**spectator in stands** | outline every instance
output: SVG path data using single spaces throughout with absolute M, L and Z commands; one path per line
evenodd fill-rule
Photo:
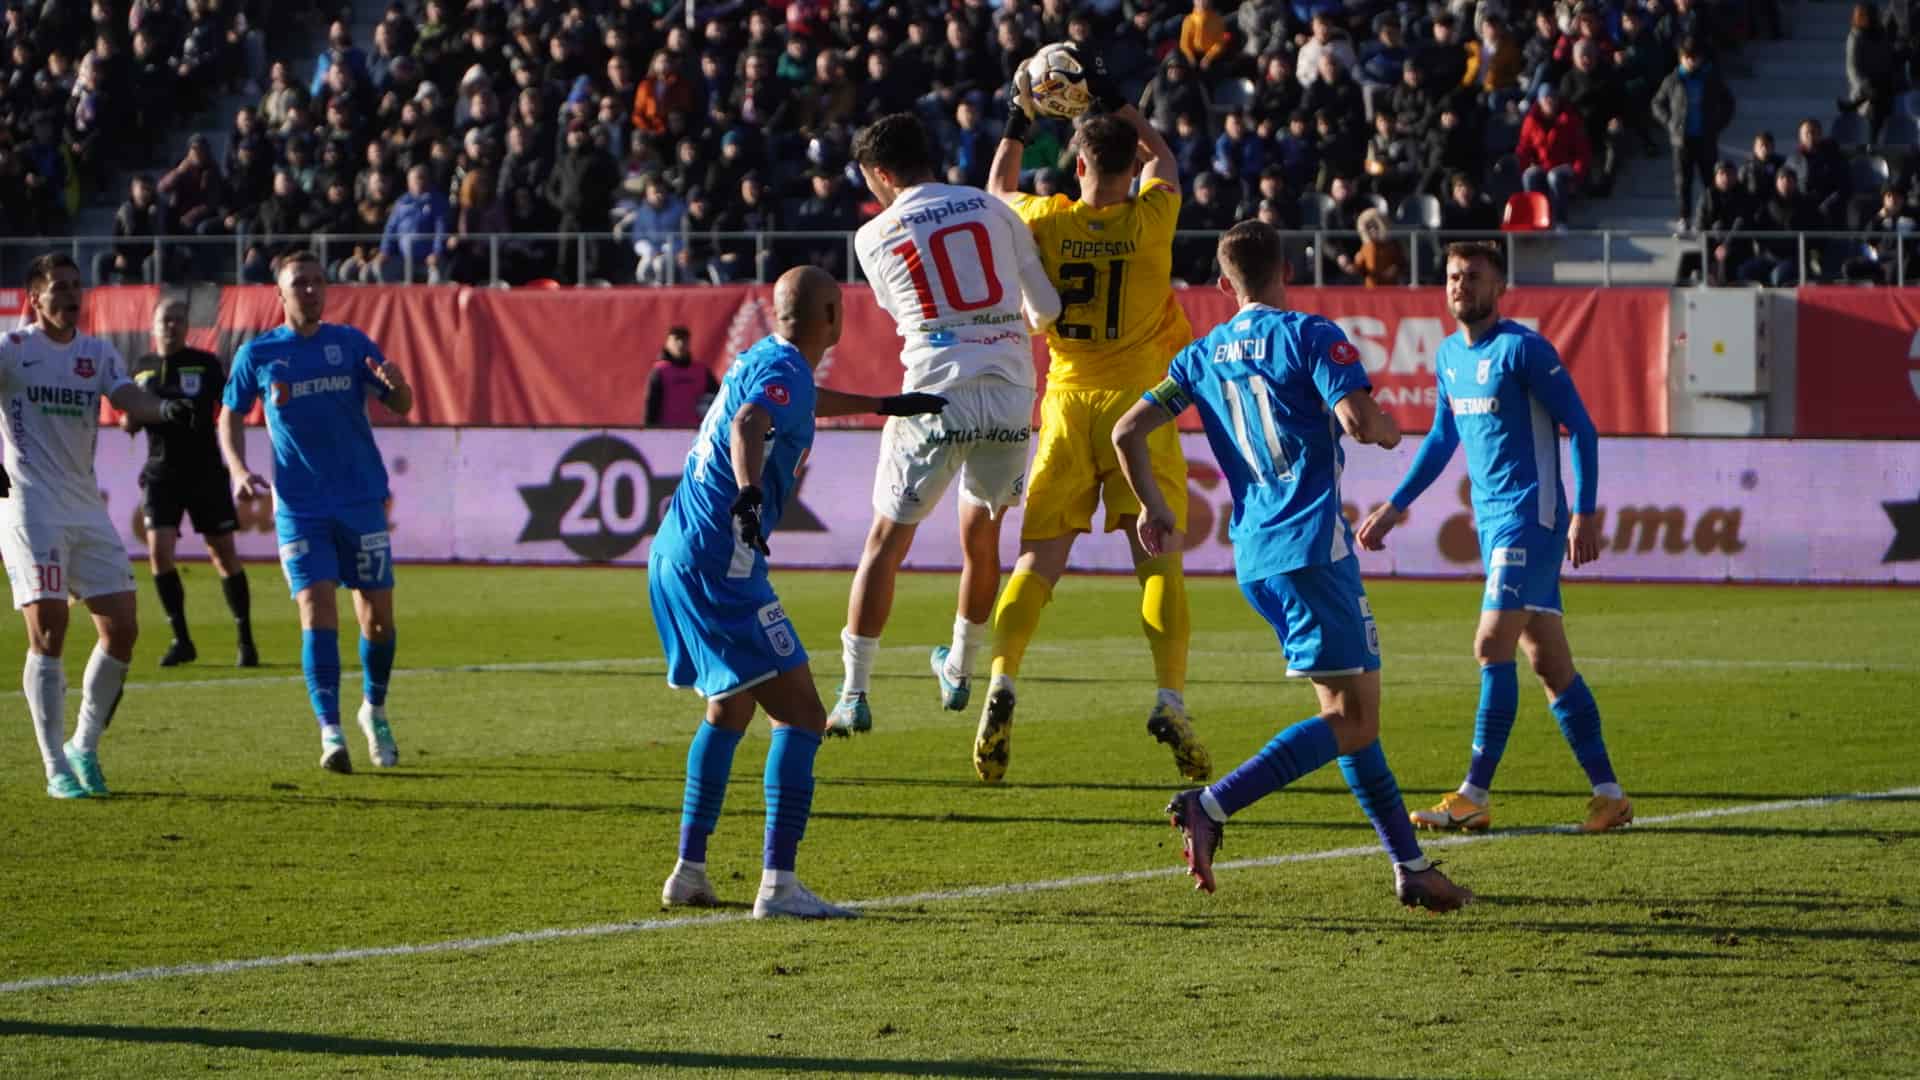
M 619 165 L 607 152 L 594 144 L 587 121 L 578 118 L 569 124 L 565 152 L 559 157 L 547 179 L 543 194 L 557 216 L 557 231 L 565 233 L 608 233 L 615 193 L 620 184 Z M 580 271 L 583 259 L 586 280 L 599 274 L 603 252 L 601 242 L 588 237 L 583 254 L 573 246 L 581 241 L 565 240 L 559 245 L 553 277 L 562 281 L 585 284 Z
M 1739 182 L 1751 200 L 1766 198 L 1774 189 L 1774 176 L 1788 163 L 1775 151 L 1775 141 L 1772 132 L 1763 130 L 1755 135 L 1750 156 L 1739 168 Z
M 1236 222 L 1257 216 L 1260 204 L 1267 201 L 1274 201 L 1287 209 L 1282 216 L 1290 218 L 1295 224 L 1284 228 L 1298 227 L 1297 194 L 1288 188 L 1284 170 L 1276 164 L 1269 165 L 1255 178 L 1252 189 L 1240 204 L 1235 213 Z
M 690 111 L 695 106 L 695 91 L 675 65 L 672 57 L 663 50 L 655 53 L 649 62 L 646 79 L 637 87 L 632 106 L 631 127 L 640 135 L 657 138 L 667 134 L 669 113 Z
M 784 224 L 778 209 L 766 196 L 764 184 L 758 174 L 749 172 L 740 180 L 738 198 L 721 213 L 717 223 L 718 232 L 725 234 L 720 246 L 720 253 L 709 274 L 720 284 L 742 280 L 769 281 L 783 267 L 774 260 L 772 247 L 763 248 L 756 237 L 779 231 Z
M 307 89 L 310 98 L 319 99 L 327 88 L 329 72 L 336 67 L 344 67 L 350 71 L 357 84 L 370 82 L 368 58 L 364 51 L 353 44 L 351 30 L 345 20 L 335 20 L 329 28 L 328 47 L 322 51 L 316 60 L 314 74 Z M 189 77 L 184 70 L 181 74 L 183 79 Z
M 1149 82 L 1140 100 L 1139 109 L 1151 125 L 1170 139 L 1176 131 L 1178 117 L 1187 116 L 1199 132 L 1204 133 L 1210 129 L 1210 102 L 1204 90 L 1192 76 L 1191 66 L 1183 54 L 1176 51 L 1169 54 L 1157 75 Z
M 1890 183 L 1881 189 L 1879 208 L 1861 227 L 1869 236 L 1862 253 L 1846 261 L 1842 269 L 1848 281 L 1865 281 L 1880 284 L 1905 284 L 1905 278 L 1920 276 L 1920 264 L 1915 261 L 1920 251 L 1913 238 L 1920 225 L 1908 208 L 1906 190 Z
M 1318 59 L 1319 75 L 1305 90 L 1302 106 L 1315 115 L 1329 115 L 1342 129 L 1359 129 L 1361 140 L 1365 138 L 1363 126 L 1365 113 L 1363 92 L 1350 74 L 1348 66 L 1336 52 L 1328 50 L 1320 53 Z
M 1665 24 L 1662 33 L 1679 52 L 1681 43 L 1691 38 L 1703 59 L 1716 60 L 1721 36 L 1710 11 L 1696 0 L 1673 0 L 1673 11 L 1662 20 Z
M 1343 272 L 1360 278 L 1366 287 L 1381 287 L 1405 284 L 1408 265 L 1406 253 L 1401 244 L 1390 236 L 1386 217 L 1376 208 L 1370 207 L 1359 214 L 1355 229 L 1361 240 L 1359 250 L 1351 256 L 1343 254 L 1337 258 Z
M 1851 177 L 1847 159 L 1835 141 L 1824 135 L 1821 124 L 1813 118 L 1805 118 L 1799 126 L 1797 152 L 1782 171 L 1796 173 L 1796 189 L 1814 200 L 1825 225 L 1831 227 L 1844 226 L 1851 189 Z
M 1702 236 L 1708 257 L 1704 272 L 1707 285 L 1732 285 L 1737 270 L 1751 258 L 1752 243 L 1742 237 L 1756 224 L 1759 205 L 1738 182 L 1736 170 L 1730 161 L 1716 163 L 1712 183 L 1702 195 L 1693 225 Z M 1682 256 L 1677 284 L 1692 284 L 1692 276 L 1703 272 L 1700 251 L 1686 251 Z
M 1613 57 L 1620 76 L 1626 124 L 1636 132 L 1649 154 L 1657 153 L 1659 145 L 1652 127 L 1650 110 L 1653 97 L 1674 65 L 1674 58 L 1665 43 L 1649 31 L 1644 14 L 1629 6 L 1621 12 L 1621 48 Z
M 1518 90 L 1525 63 L 1523 51 L 1511 38 L 1502 22 L 1495 18 L 1487 17 L 1481 21 L 1479 38 L 1465 46 L 1468 62 L 1465 77 L 1483 96 L 1483 100 L 1493 103 L 1503 101 L 1501 94 Z
M 310 206 L 301 223 L 301 231 L 306 233 L 340 236 L 352 234 L 356 223 L 356 208 L 348 181 L 342 177 L 337 177 L 325 183 L 320 200 Z
M 1869 142 L 1877 142 L 1891 112 L 1897 85 L 1898 66 L 1892 36 L 1883 25 L 1878 9 L 1872 3 L 1855 3 L 1851 19 L 1852 24 L 1844 46 L 1848 93 L 1836 102 L 1841 112 L 1856 110 L 1868 119 Z
M 273 172 L 271 193 L 244 224 L 248 242 L 241 269 L 241 280 L 253 284 L 272 284 L 272 260 L 285 251 L 305 244 L 296 240 L 303 232 L 303 225 L 310 210 L 310 201 L 287 170 L 281 169 Z
M 1214 0 L 1193 0 L 1191 12 L 1182 20 L 1178 45 L 1179 51 L 1204 75 L 1213 75 L 1215 64 L 1228 56 L 1231 37 L 1224 18 L 1216 11 Z
M 1560 102 L 1558 90 L 1551 84 L 1544 84 L 1538 90 L 1535 102 L 1522 123 L 1516 157 L 1522 169 L 1522 183 L 1525 190 L 1547 194 L 1551 202 L 1556 223 L 1564 225 L 1571 201 L 1583 191 L 1592 168 L 1592 151 L 1582 119 Z
M 1242 0 L 1234 14 L 1234 29 L 1242 43 L 1242 56 L 1264 64 L 1264 59 L 1278 53 L 1290 53 L 1294 50 L 1293 37 L 1299 25 L 1293 17 L 1291 5 L 1287 0 Z
M 132 36 L 131 104 L 135 118 L 134 136 L 145 147 L 151 147 L 158 134 L 175 125 L 178 94 L 178 76 L 165 54 L 150 34 L 140 30 Z
M 432 171 L 424 164 L 417 164 L 407 171 L 407 191 L 395 201 L 385 223 L 379 252 L 368 267 L 364 279 L 368 284 L 425 281 L 436 283 L 442 281 L 447 239 L 454 226 L 452 212 L 446 197 L 433 187 Z
M 964 99 L 957 104 L 953 120 L 942 127 L 939 134 L 946 161 L 950 164 L 949 177 L 958 183 L 976 187 L 984 186 L 991 161 L 998 144 L 998 136 L 982 125 L 979 111 L 972 102 Z
M 858 227 L 858 214 L 846 188 L 845 176 L 842 172 L 816 169 L 807 174 L 810 193 L 794 211 L 794 228 L 810 232 L 845 232 Z M 846 265 L 846 245 L 836 240 L 822 243 L 803 242 L 795 248 L 805 260 L 839 278 L 844 278 L 851 268 Z
M 1296 75 L 1304 87 L 1310 88 L 1325 73 L 1319 59 L 1324 55 L 1333 55 L 1338 61 L 1341 70 L 1350 72 L 1357 62 L 1357 57 L 1351 43 L 1343 32 L 1337 29 L 1332 15 L 1324 10 L 1314 11 L 1311 20 L 1311 37 L 1299 48 L 1296 60 Z
M 1431 30 L 1431 41 L 1418 50 L 1416 58 L 1425 70 L 1427 83 L 1444 97 L 1451 97 L 1457 94 L 1466 82 L 1469 59 L 1463 46 L 1456 38 L 1456 19 L 1450 12 L 1443 12 L 1434 18 Z
M 1236 110 L 1228 113 L 1222 118 L 1223 132 L 1215 141 L 1211 170 L 1243 193 L 1255 181 L 1266 167 L 1270 146 L 1250 128 L 1245 114 Z
M 1452 103 L 1441 108 L 1437 123 L 1426 129 L 1422 145 L 1423 172 L 1419 184 L 1419 191 L 1444 196 L 1444 184 L 1450 175 L 1457 172 L 1466 172 L 1478 177 L 1484 159 L 1480 136 L 1462 121 L 1458 107 Z
M 719 390 L 719 383 L 709 368 L 694 363 L 690 347 L 690 332 L 684 325 L 669 328 L 658 360 L 649 374 L 646 388 L 645 427 L 691 429 L 699 426 L 709 403 Z
M 1270 121 L 1283 126 L 1291 114 L 1300 109 L 1305 90 L 1294 75 L 1293 56 L 1284 52 L 1276 52 L 1261 58 L 1261 74 L 1252 108 L 1253 118 L 1257 121 Z
M 158 192 L 167 199 L 171 218 L 182 232 L 202 236 L 218 235 L 221 224 L 219 211 L 225 197 L 225 182 L 213 157 L 210 141 L 203 135 L 196 134 L 190 138 L 188 152 L 179 164 L 162 176 L 158 184 Z M 196 264 L 208 253 L 197 245 L 193 250 Z
M 1355 177 L 1363 174 L 1366 148 L 1365 133 L 1355 124 L 1338 125 L 1330 112 L 1323 110 L 1314 114 L 1314 118 L 1320 162 L 1315 187 L 1330 192 L 1334 177 Z
M 1278 137 L 1275 144 L 1276 161 L 1285 173 L 1288 187 L 1297 192 L 1304 192 L 1315 187 L 1320 169 L 1320 158 L 1317 135 L 1312 127 L 1311 117 L 1301 109 L 1289 114 L 1286 132 Z
M 1678 228 L 1684 228 L 1691 216 L 1695 176 L 1710 184 L 1710 170 L 1717 159 L 1718 137 L 1732 119 L 1735 107 L 1733 95 L 1696 38 L 1681 39 L 1679 65 L 1661 84 L 1651 103 L 1652 117 L 1666 128 L 1673 153 Z
M 1420 181 L 1423 169 L 1421 140 L 1412 134 L 1404 134 L 1396 130 L 1393 116 L 1384 109 L 1374 113 L 1374 132 L 1367 145 L 1364 170 L 1373 192 L 1391 201 L 1397 201 L 1415 189 Z
M 1554 58 L 1559 54 L 1560 45 L 1564 38 L 1551 7 L 1536 8 L 1533 17 L 1533 32 L 1521 46 L 1522 56 L 1529 86 L 1536 86 L 1549 81 L 1556 81 L 1560 74 Z M 1660 70 L 1663 75 L 1667 65 L 1662 65 Z
M 895 73 L 893 57 L 889 52 L 873 51 L 866 56 L 867 79 L 860 87 L 855 112 L 859 124 L 869 124 L 885 116 L 900 112 L 910 111 L 914 108 L 915 96 L 902 77 Z M 714 189 L 718 191 L 735 191 L 735 185 L 727 185 Z
M 1440 97 L 1427 83 L 1424 69 L 1416 59 L 1402 63 L 1400 80 L 1392 89 L 1384 102 L 1376 101 L 1376 111 L 1383 106 L 1392 114 L 1397 130 L 1422 134 L 1435 122 L 1439 111 Z
M 481 165 L 468 171 L 460 181 L 454 233 L 446 242 L 448 264 L 442 277 L 472 286 L 490 281 L 492 235 L 509 233 L 511 225 L 506 208 L 499 198 L 494 173 L 488 166 Z
M 1441 204 L 1441 217 L 1442 241 L 1485 238 L 1469 235 L 1499 230 L 1501 211 L 1481 192 L 1474 176 L 1466 171 L 1456 171 L 1447 178 L 1447 193 Z
M 154 238 L 169 235 L 167 211 L 159 204 L 153 178 L 143 174 L 134 177 L 130 183 L 128 199 L 120 207 L 115 217 L 113 236 L 117 242 L 109 249 L 95 255 L 93 269 L 95 283 L 99 285 L 113 284 L 115 278 L 147 284 L 160 284 L 164 276 L 155 258 Z
M 1589 142 L 1597 156 L 1597 168 L 1590 185 L 1601 196 L 1611 192 L 1619 162 L 1620 144 L 1625 132 L 1624 99 L 1618 74 L 1613 65 L 1604 62 L 1597 47 L 1590 41 L 1582 40 L 1573 49 L 1574 66 L 1561 80 L 1560 91 L 1567 104 L 1584 122 Z
M 709 268 L 719 255 L 719 243 L 713 235 L 718 223 L 718 210 L 704 189 L 695 187 L 688 193 L 682 227 L 684 242 L 677 256 L 678 264 L 677 281 L 682 284 L 719 283 Z
M 1174 134 L 1168 139 L 1169 147 L 1173 150 L 1180 177 L 1190 190 L 1193 178 L 1210 168 L 1212 146 L 1204 131 L 1192 116 L 1182 113 L 1176 120 Z
M 1755 228 L 1764 232 L 1789 234 L 1821 229 L 1825 224 L 1821 211 L 1813 199 L 1800 191 L 1797 176 L 1790 170 L 1783 170 L 1775 176 L 1775 194 L 1757 211 Z M 1801 279 L 1799 263 L 1802 248 L 1795 236 L 1789 235 L 1779 240 L 1761 242 L 1757 251 L 1738 272 L 1741 281 L 1782 286 L 1798 284 Z M 1806 245 L 1805 250 L 1815 265 L 1807 269 L 1818 274 L 1817 264 L 1823 255 L 1818 243 Z
M 698 140 L 690 136 L 683 136 L 675 145 L 675 155 L 673 161 L 660 171 L 660 177 L 673 194 L 683 199 L 690 198 L 689 194 L 694 188 L 702 186 L 709 167 Z
M 1356 77 L 1364 85 L 1394 87 L 1402 81 L 1404 68 L 1411 58 L 1404 44 L 1401 20 L 1395 12 L 1384 12 L 1374 17 L 1372 25 L 1376 38 L 1361 49 Z
M 1173 257 L 1173 276 L 1195 285 L 1213 282 L 1217 276 L 1215 252 L 1219 233 L 1234 226 L 1236 204 L 1227 197 L 1220 179 L 1210 172 L 1202 172 L 1193 178 L 1192 197 L 1181 204 L 1176 228 L 1182 233 L 1205 233 L 1210 235 L 1176 239 Z
M 1322 234 L 1321 250 L 1322 274 L 1329 276 L 1341 275 L 1340 262 L 1358 253 L 1357 224 L 1360 214 L 1373 207 L 1350 177 L 1339 175 L 1329 178 L 1326 193 L 1333 201 L 1332 206 L 1323 210 L 1320 223 Z
M 1570 36 L 1563 38 L 1556 47 L 1555 60 L 1558 70 L 1562 75 L 1569 69 L 1574 61 L 1574 51 L 1582 43 L 1590 45 L 1600 54 L 1600 59 L 1610 61 L 1618 47 L 1606 30 L 1598 9 L 1589 3 L 1583 3 L 1575 17 L 1573 30 Z

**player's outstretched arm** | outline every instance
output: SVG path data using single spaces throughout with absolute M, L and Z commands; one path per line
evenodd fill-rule
M 947 405 L 947 399 L 938 395 L 922 393 L 906 393 L 884 397 L 849 393 L 823 388 L 816 388 L 815 415 L 819 417 L 834 417 L 870 414 L 890 416 L 907 416 L 940 413 Z
M 1008 95 L 1008 116 L 990 168 L 986 189 L 990 195 L 1009 201 L 1020 195 L 1019 186 L 1020 164 L 1025 152 L 1025 143 L 1035 112 L 1029 77 L 1023 64 L 1014 77 L 1012 90 Z
M 1150 555 L 1160 555 L 1175 542 L 1176 518 L 1154 476 L 1148 438 L 1153 432 L 1175 418 L 1166 406 L 1155 400 L 1144 399 L 1135 403 L 1116 424 L 1112 436 L 1123 475 L 1144 509 L 1135 527 L 1140 541 Z
M 218 421 L 218 442 L 229 472 L 236 495 L 243 498 L 264 497 L 270 493 L 270 487 L 262 477 L 248 468 L 245 458 L 244 427 L 245 419 L 243 414 L 231 408 L 223 408 Z
M 1380 407 L 1367 390 L 1355 390 L 1344 395 L 1336 405 L 1335 410 L 1345 432 L 1356 441 L 1389 449 L 1395 448 L 1401 440 L 1402 434 L 1397 421 Z
M 1177 160 L 1170 146 L 1161 135 L 1132 104 L 1125 104 L 1113 111 L 1115 115 L 1125 120 L 1134 127 L 1139 137 L 1141 147 L 1149 157 L 1140 177 L 1142 182 L 1157 179 L 1169 184 L 1177 190 L 1180 184 Z
M 148 426 L 167 424 L 193 425 L 194 410 L 191 402 L 184 399 L 164 399 L 133 382 L 126 382 L 108 394 L 108 400 L 118 409 L 125 413 L 138 424 Z

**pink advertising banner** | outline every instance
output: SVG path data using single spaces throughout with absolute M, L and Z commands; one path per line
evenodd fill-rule
M 1920 442 L 1607 438 L 1600 444 L 1603 558 L 1568 577 L 1766 582 L 1920 582 Z M 690 447 L 693 433 L 588 429 L 388 429 L 378 435 L 393 477 L 392 532 L 397 558 L 418 561 L 642 564 Z M 775 567 L 849 568 L 857 560 L 868 525 L 878 432 L 822 431 L 796 497 L 772 541 Z M 1362 553 L 1368 575 L 1478 576 L 1481 570 L 1459 456 L 1380 553 Z M 1202 436 L 1187 435 L 1191 515 L 1186 563 L 1192 572 L 1230 573 L 1233 555 L 1224 538 L 1230 499 Z M 137 475 L 145 444 L 108 429 L 101 433 L 98 473 L 112 513 L 136 554 Z M 1412 439 L 1393 452 L 1351 447 L 1342 483 L 1349 514 L 1364 513 L 1387 497 L 1406 469 L 1415 445 Z M 923 569 L 956 569 L 960 555 L 949 506 L 937 509 L 920 532 L 907 565 Z M 1082 537 L 1073 564 L 1082 570 L 1125 571 L 1131 566 L 1120 534 Z M 266 559 L 275 556 L 269 508 L 262 504 L 242 507 L 241 553 Z M 1003 552 L 1009 563 L 1017 548 L 1017 511 L 1004 532 Z M 264 433 L 253 429 L 252 457 L 268 458 Z M 198 539 L 188 536 L 182 552 L 200 554 Z

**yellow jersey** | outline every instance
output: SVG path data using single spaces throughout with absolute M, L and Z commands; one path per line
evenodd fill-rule
M 1047 333 L 1050 354 L 1049 389 L 1137 391 L 1149 388 L 1165 377 L 1170 358 L 1194 339 L 1190 325 L 1172 290 L 1172 244 L 1181 201 L 1178 189 L 1157 178 L 1144 183 L 1139 194 L 1125 202 L 1098 209 L 1058 194 L 1048 198 L 1019 194 L 1011 205 L 1033 232 L 1046 273 L 1059 290 L 1063 312 Z

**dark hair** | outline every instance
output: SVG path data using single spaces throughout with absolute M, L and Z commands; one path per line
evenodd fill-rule
M 1281 236 L 1272 226 L 1257 220 L 1238 223 L 1221 236 L 1217 246 L 1217 257 L 1222 271 L 1236 286 L 1243 297 L 1263 292 L 1274 283 L 1283 279 L 1285 258 Z
M 934 175 L 936 159 L 928 141 L 924 127 L 917 117 L 908 113 L 896 113 L 882 118 L 860 131 L 854 139 L 851 150 L 855 162 L 862 166 L 886 170 L 903 184 L 924 181 Z
M 1473 175 L 1463 170 L 1455 170 L 1447 176 L 1447 186 L 1450 191 L 1452 187 L 1464 183 L 1477 188 L 1478 184 Z
M 1073 138 L 1074 147 L 1088 156 L 1093 172 L 1100 176 L 1115 176 L 1131 173 L 1139 142 L 1138 132 L 1130 123 L 1109 113 L 1090 118 Z
M 1446 257 L 1449 262 L 1456 259 L 1470 261 L 1476 258 L 1482 258 L 1488 261 L 1498 275 L 1505 279 L 1507 266 L 1504 249 L 1500 244 L 1492 241 L 1464 241 L 1447 244 Z
M 1700 57 L 1702 54 L 1699 42 L 1697 38 L 1690 34 L 1681 37 L 1677 44 L 1677 53 L 1682 56 Z
M 30 263 L 28 271 L 27 290 L 30 295 L 36 293 L 50 281 L 58 269 L 71 268 L 78 271 L 78 265 L 69 254 L 58 252 L 51 252 L 37 257 Z

